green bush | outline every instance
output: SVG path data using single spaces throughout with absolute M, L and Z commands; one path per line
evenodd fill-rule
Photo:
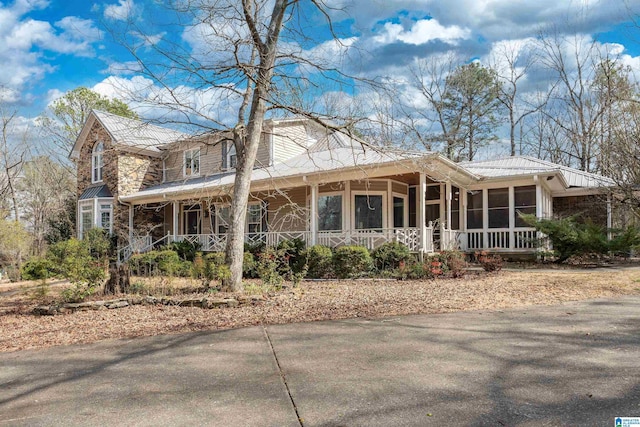
M 221 279 L 219 273 L 221 272 L 220 268 L 223 267 L 228 271 L 228 267 L 225 262 L 225 252 L 212 252 L 204 255 L 206 276 L 210 280 L 216 280 Z M 245 252 L 243 259 L 243 278 L 254 278 L 258 277 L 255 258 L 251 252 Z
M 332 260 L 333 254 L 330 248 L 322 245 L 315 245 L 307 249 L 306 254 L 307 263 L 308 267 L 307 276 L 311 278 L 322 278 L 331 277 L 333 274 L 333 262 Z
M 84 233 L 83 240 L 87 243 L 91 256 L 96 259 L 105 259 L 115 252 L 112 243 L 112 241 L 107 231 L 101 228 L 93 228 Z
M 285 240 L 279 243 L 277 247 L 279 259 L 283 264 L 287 263 L 287 266 L 281 265 L 280 271 L 284 274 L 299 274 L 307 270 L 307 258 L 305 249 L 306 245 L 304 241 L 298 238 L 295 239 Z
M 158 251 L 151 251 L 141 254 L 134 254 L 129 260 L 129 266 L 132 274 L 143 276 L 151 276 L 161 274 L 180 277 L 189 277 L 192 273 L 192 263 L 188 261 L 183 261 L 175 251 L 166 249 Z
M 192 243 L 188 241 L 181 241 L 177 242 L 173 242 L 167 246 L 168 251 L 169 250 L 175 251 L 181 259 L 192 262 L 195 258 L 197 252 L 200 251 L 201 246 L 200 243 Z
M 91 256 L 91 252 L 88 242 L 84 240 L 71 239 L 66 241 L 56 243 L 50 247 L 48 257 L 55 265 L 58 272 L 72 283 L 73 287 L 66 290 L 62 297 L 69 301 L 79 301 L 92 294 L 105 278 L 105 271 L 104 267 L 100 261 Z
M 337 248 L 333 254 L 332 258 L 334 271 L 338 278 L 345 278 L 358 277 L 369 273 L 372 267 L 372 261 L 369 252 L 365 247 L 359 246 L 343 246 Z
M 578 222 L 575 216 L 558 219 L 538 219 L 533 215 L 521 215 L 525 222 L 546 235 L 550 240 L 554 250 L 557 254 L 558 258 L 556 262 L 560 263 L 565 261 L 574 255 L 599 254 L 607 254 L 613 250 L 624 250 L 626 245 L 633 244 L 635 239 L 629 234 L 614 243 L 607 240 L 607 230 L 597 225 L 590 221 L 582 222 Z
M 640 246 L 640 229 L 633 227 L 629 227 L 622 230 L 612 230 L 613 237 L 609 244 L 609 250 L 616 255 L 628 257 L 634 249 Z
M 54 277 L 57 273 L 56 267 L 51 260 L 41 257 L 33 257 L 23 264 L 21 268 L 21 278 L 24 280 L 42 280 Z
M 372 251 L 371 255 L 375 268 L 379 271 L 397 270 L 401 265 L 405 265 L 415 260 L 407 246 L 401 243 L 395 242 L 387 242 Z
M 284 281 L 283 275 L 280 270 L 282 266 L 283 258 L 281 257 L 282 251 L 272 247 L 266 247 L 258 256 L 256 264 L 256 268 L 258 275 L 265 285 L 272 286 L 279 289 Z

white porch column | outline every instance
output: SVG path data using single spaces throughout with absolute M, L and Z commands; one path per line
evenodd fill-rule
M 489 236 L 488 232 L 489 228 L 488 201 L 488 189 L 482 189 L 483 207 L 483 249 L 487 249 L 490 248 L 489 241 Z
M 508 187 L 509 211 L 509 246 L 511 249 L 515 249 L 515 217 L 516 213 L 515 206 L 515 191 L 513 185 Z
M 173 205 L 173 211 L 172 209 L 173 217 L 173 226 L 172 224 L 174 238 L 176 237 L 175 236 L 179 234 L 179 202 L 174 200 Z
M 543 218 L 544 214 L 543 190 L 537 174 L 534 178 L 534 182 L 536 182 L 536 217 L 539 219 Z
M 426 205 L 426 177 L 425 173 L 420 172 L 420 182 L 417 188 L 418 195 L 417 212 L 417 225 L 420 231 L 420 247 L 422 252 L 425 253 L 427 248 L 426 217 L 425 207 Z
M 134 223 L 134 206 L 132 202 L 130 205 L 129 203 L 128 216 L 128 224 L 129 230 L 128 234 L 129 238 L 129 241 L 130 245 L 133 241 Z
M 611 231 L 612 225 L 612 203 L 611 194 L 608 194 L 607 197 L 607 206 L 606 204 L 607 210 L 607 239 L 610 240 L 612 239 L 612 235 Z
M 311 184 L 311 201 L 310 212 L 311 244 L 312 246 L 317 244 L 318 226 L 318 184 Z
M 387 204 L 386 202 L 387 210 L 386 215 L 387 223 L 384 227 L 388 229 L 393 229 L 394 222 L 393 215 L 393 192 L 392 181 L 388 179 L 387 184 Z
M 446 203 L 446 228 L 450 230 L 451 230 L 452 218 L 451 205 L 452 207 L 452 186 L 450 181 L 447 181 L 445 185 Z
M 344 218 L 344 229 L 347 233 L 347 240 L 348 244 L 351 244 L 352 217 L 352 204 L 351 195 L 350 180 L 345 181 L 344 188 L 344 208 L 345 212 L 343 216 Z

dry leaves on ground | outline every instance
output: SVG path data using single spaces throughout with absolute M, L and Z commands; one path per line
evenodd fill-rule
M 56 316 L 35 316 L 29 312 L 36 304 L 29 296 L 30 292 L 20 292 L 12 296 L 6 292 L 0 296 L 0 351 L 12 351 L 78 343 L 89 343 L 105 339 L 126 338 L 193 331 L 226 329 L 246 326 L 360 317 L 375 317 L 426 313 L 439 313 L 463 310 L 491 310 L 537 304 L 554 304 L 569 301 L 634 294 L 640 294 L 640 268 L 628 268 L 602 271 L 536 271 L 502 272 L 495 274 L 474 274 L 462 279 L 444 279 L 421 281 L 348 281 L 304 282 L 297 288 L 284 290 L 270 295 L 266 302 L 251 306 L 207 310 L 193 307 L 159 306 L 134 306 L 113 310 L 88 311 Z

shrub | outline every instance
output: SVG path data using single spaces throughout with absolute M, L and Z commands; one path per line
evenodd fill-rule
M 281 265 L 280 271 L 284 274 L 299 274 L 302 272 L 307 270 L 307 261 L 305 248 L 306 244 L 303 240 L 297 238 L 295 239 L 285 240 L 279 243 L 277 248 L 281 263 L 286 263 L 289 266 Z
M 23 264 L 21 268 L 21 276 L 23 280 L 44 280 L 55 276 L 57 271 L 55 266 L 51 260 L 41 257 L 33 257 Z
M 640 246 L 640 230 L 635 227 L 629 227 L 622 230 L 613 230 L 614 237 L 609 243 L 609 249 L 613 254 L 627 257 L 631 255 L 632 250 Z
M 225 252 L 212 252 L 204 255 L 205 267 L 205 277 L 211 280 L 223 280 L 219 273 L 226 273 L 229 269 L 225 262 Z M 256 270 L 256 266 L 255 257 L 249 252 L 245 252 L 243 258 L 243 277 L 248 278 L 254 278 L 258 277 Z M 222 267 L 227 270 L 222 272 Z
M 480 252 L 476 252 L 475 255 L 477 260 L 481 265 L 485 271 L 489 272 L 498 271 L 502 269 L 503 265 L 503 260 L 501 256 L 497 254 L 488 254 L 485 250 Z
M 325 278 L 333 275 L 333 265 L 332 260 L 333 254 L 330 248 L 322 245 L 316 245 L 307 249 L 306 254 L 308 269 L 307 276 L 311 278 Z
M 55 265 L 60 274 L 71 282 L 73 287 L 66 290 L 63 294 L 63 298 L 68 301 L 80 301 L 87 296 L 92 294 L 105 278 L 105 271 L 103 265 L 97 260 L 91 256 L 88 242 L 75 239 L 70 240 L 57 243 L 50 247 L 49 258 Z
M 90 253 L 93 258 L 103 260 L 110 256 L 113 252 L 112 242 L 107 231 L 101 228 L 93 228 L 84 233 L 83 241 L 86 241 Z
M 191 275 L 192 269 L 192 262 L 181 260 L 176 251 L 166 249 L 159 251 L 150 251 L 143 254 L 135 254 L 129 260 L 129 266 L 133 275 L 150 276 L 160 274 L 165 274 L 171 276 L 187 277 Z
M 332 257 L 334 270 L 337 277 L 342 278 L 358 277 L 371 271 L 372 265 L 372 261 L 369 252 L 365 247 L 359 246 L 343 246 L 336 249 Z
M 447 274 L 454 278 L 460 278 L 464 276 L 466 272 L 468 265 L 466 261 L 465 256 L 462 252 L 458 251 L 442 251 L 440 255 L 441 255 L 441 259 L 446 267 Z
M 166 248 L 176 252 L 181 259 L 192 262 L 195 258 L 196 254 L 200 249 L 201 247 L 200 243 L 192 243 L 188 241 L 181 241 L 177 242 L 173 242 Z
M 258 275 L 265 285 L 272 286 L 280 288 L 285 279 L 279 270 L 281 265 L 280 252 L 277 248 L 268 247 L 258 255 L 256 266 Z
M 405 265 L 413 261 L 413 257 L 408 247 L 402 243 L 394 242 L 389 242 L 380 246 L 372 251 L 371 255 L 374 265 L 378 271 L 395 270 L 399 268 L 401 263 L 405 263 Z
M 574 216 L 558 219 L 538 219 L 533 215 L 521 215 L 525 222 L 546 235 L 551 242 L 555 252 L 559 255 L 556 262 L 560 263 L 565 261 L 574 255 L 597 254 L 607 254 L 615 244 L 607 241 L 607 234 L 606 230 L 590 221 L 582 222 L 578 222 Z M 628 235 L 620 241 L 632 242 L 635 240 Z M 637 241 L 640 243 L 640 237 Z

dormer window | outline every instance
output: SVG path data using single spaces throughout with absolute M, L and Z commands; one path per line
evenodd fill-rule
M 188 150 L 184 150 L 184 176 L 187 177 L 192 176 L 196 176 L 200 174 L 200 148 Z
M 92 183 L 102 182 L 103 178 L 103 162 L 104 142 L 100 141 L 94 145 L 92 156 Z

